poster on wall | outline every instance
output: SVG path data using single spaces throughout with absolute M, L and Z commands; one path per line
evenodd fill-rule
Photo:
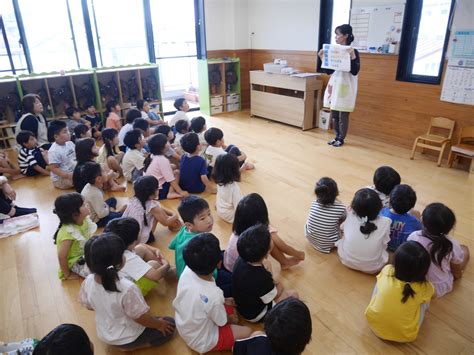
M 474 29 L 472 30 L 460 30 L 455 32 L 452 41 L 452 51 L 444 77 L 441 96 L 441 100 L 444 101 L 469 105 L 474 105 Z
M 349 52 L 350 46 L 345 46 L 334 44 L 323 44 L 323 51 L 324 51 L 322 63 L 322 68 L 350 72 L 350 64 L 351 62 Z

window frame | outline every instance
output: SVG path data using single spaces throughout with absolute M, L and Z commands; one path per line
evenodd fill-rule
M 416 74 L 412 74 L 414 64 L 420 24 L 423 7 L 423 0 L 407 0 L 405 8 L 400 45 L 400 49 L 397 68 L 396 80 L 401 81 L 437 85 L 441 84 L 442 75 L 444 68 L 447 48 L 448 48 L 454 14 L 456 0 L 450 0 L 451 4 L 448 21 L 438 74 L 437 76 L 433 76 Z

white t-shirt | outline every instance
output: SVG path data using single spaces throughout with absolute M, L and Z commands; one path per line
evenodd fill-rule
M 242 197 L 241 191 L 238 182 L 233 182 L 225 185 L 217 184 L 216 208 L 218 216 L 224 220 L 229 223 L 233 223 L 236 208 L 238 204 Z
M 197 352 L 202 353 L 208 352 L 214 348 L 217 344 L 219 335 L 219 326 L 224 326 L 227 322 L 227 314 L 224 305 L 225 300 L 222 290 L 216 286 L 215 281 L 206 281 L 202 279 L 190 269 L 186 267 L 180 277 L 177 289 L 177 295 L 173 303 L 175 310 L 175 317 L 176 327 L 180 335 L 185 341 L 187 345 Z
M 177 111 L 173 117 L 169 120 L 168 124 L 171 128 L 172 127 L 176 124 L 176 122 L 180 120 L 184 120 L 188 121 L 189 124 L 190 122 L 190 120 L 184 111 Z
M 181 147 L 181 141 L 180 143 L 182 136 L 183 138 L 184 134 L 177 132 L 175 135 L 174 145 L 177 147 Z
M 124 256 L 126 260 L 125 264 L 120 271 L 122 273 L 128 278 L 134 282 L 138 280 L 144 276 L 152 267 L 140 257 L 133 252 L 129 250 L 124 250 Z
M 120 292 L 110 292 L 105 290 L 103 286 L 95 281 L 94 274 L 90 274 L 83 282 L 80 290 L 79 299 L 82 304 L 88 308 L 95 310 L 95 315 L 97 334 L 99 339 L 110 345 L 122 345 L 130 343 L 136 340 L 144 331 L 145 327 L 133 321 L 148 312 L 150 308 L 147 304 L 137 286 L 132 282 L 121 276 L 116 284 Z
M 72 173 L 76 165 L 75 145 L 72 141 L 67 141 L 64 145 L 60 145 L 56 143 L 53 143 L 48 152 L 49 164 L 53 164 L 58 165 L 61 170 L 67 173 Z M 52 181 L 57 181 L 61 178 L 52 172 L 51 174 Z
M 340 259 L 345 266 L 368 273 L 374 273 L 380 271 L 388 261 L 387 245 L 390 240 L 390 229 L 391 221 L 388 217 L 379 216 L 371 222 L 377 226 L 377 229 L 368 235 L 363 234 L 360 230 L 361 222 L 359 217 L 351 210 L 342 226 L 344 233 L 344 237 L 336 242 Z
M 133 130 L 133 124 L 127 123 L 121 128 L 118 134 L 119 140 L 119 146 L 121 146 L 125 145 L 124 142 L 124 138 L 127 132 Z
M 221 147 L 214 147 L 210 145 L 206 148 L 205 155 L 205 156 L 209 166 L 214 167 L 217 157 L 224 154 L 227 154 L 225 150 Z
M 124 175 L 127 180 L 131 182 L 133 169 L 140 170 L 144 169 L 144 163 L 145 157 L 142 152 L 136 149 L 129 149 L 125 154 L 123 158 L 121 163 Z
M 110 211 L 109 206 L 105 203 L 102 190 L 91 184 L 87 183 L 81 192 L 81 195 L 84 197 L 85 203 L 90 213 L 90 217 L 93 222 L 96 223 L 101 219 L 109 215 Z

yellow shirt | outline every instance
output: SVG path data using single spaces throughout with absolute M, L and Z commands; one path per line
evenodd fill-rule
M 394 274 L 395 270 L 393 265 L 386 265 L 377 276 L 376 288 L 372 296 L 370 303 L 365 312 L 366 318 L 373 332 L 382 339 L 400 342 L 410 342 L 416 339 L 422 320 L 423 315 L 422 308 L 423 304 L 428 304 L 434 293 L 434 288 L 430 282 L 412 282 L 410 284 L 415 293 L 414 297 L 409 297 L 405 303 L 402 303 L 403 289 L 406 283 L 395 278 Z

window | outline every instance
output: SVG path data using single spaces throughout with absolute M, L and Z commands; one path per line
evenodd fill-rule
M 440 84 L 446 50 L 449 38 L 450 28 L 452 18 L 454 1 L 450 0 L 408 0 L 406 5 L 397 75 L 397 80 L 435 84 Z

